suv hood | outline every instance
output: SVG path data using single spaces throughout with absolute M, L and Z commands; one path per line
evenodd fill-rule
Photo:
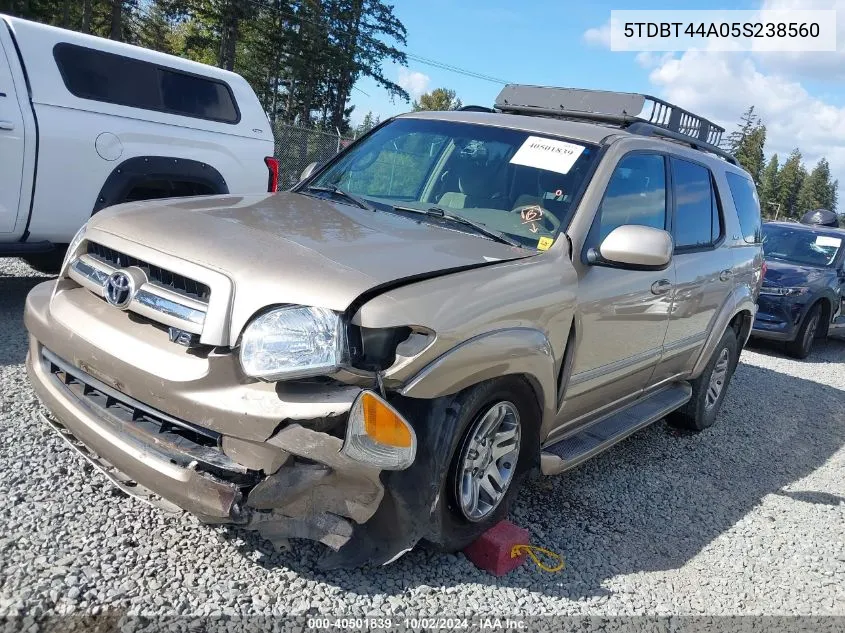
M 819 284 L 824 285 L 825 280 L 831 271 L 824 268 L 800 265 L 773 259 L 766 259 L 767 269 L 765 280 L 765 285 L 770 286 L 790 287 L 811 286 Z
M 234 282 L 233 329 L 246 312 L 245 320 L 264 306 L 279 303 L 311 305 L 342 311 L 366 291 L 409 278 L 433 276 L 456 270 L 535 255 L 533 250 L 511 247 L 479 236 L 380 211 L 375 212 L 349 205 L 289 192 L 248 196 L 222 196 L 122 204 L 94 215 L 89 228 L 112 234 L 221 272 Z

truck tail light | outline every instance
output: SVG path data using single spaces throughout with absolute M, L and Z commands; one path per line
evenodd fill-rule
M 268 192 L 278 192 L 279 163 L 277 159 L 273 157 L 265 157 L 264 161 L 268 169 Z

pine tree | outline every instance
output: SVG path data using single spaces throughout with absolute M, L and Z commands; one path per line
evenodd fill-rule
M 421 95 L 418 101 L 414 101 L 412 106 L 414 111 L 428 110 L 433 111 L 439 111 L 456 110 L 462 107 L 462 102 L 456 95 L 455 90 L 444 88 L 438 88 L 428 93 Z
M 778 174 L 778 189 L 774 202 L 779 205 L 780 217 L 798 218 L 799 214 L 797 206 L 798 195 L 806 175 L 806 171 L 802 165 L 800 150 L 796 148 L 791 152 L 789 157 Z
M 779 160 L 777 154 L 774 154 L 764 168 L 759 189 L 760 204 L 762 213 L 766 216 L 776 212 L 773 207 L 776 203 L 778 188 Z
M 797 211 L 799 215 L 811 210 L 822 208 L 830 210 L 834 204 L 830 170 L 829 164 L 825 158 L 821 158 L 818 163 L 803 182 L 797 198 Z
M 374 115 L 370 110 L 364 117 L 361 123 L 355 128 L 354 133 L 355 138 L 357 138 L 368 132 L 380 123 L 380 118 L 376 115 Z
M 728 138 L 728 149 L 736 157 L 738 161 L 751 175 L 755 183 L 759 188 L 765 163 L 764 152 L 764 146 L 766 138 L 766 128 L 759 117 L 754 112 L 754 106 L 750 106 L 742 116 L 740 123 L 737 128 Z
M 829 210 L 834 211 L 835 213 L 838 203 L 838 179 L 837 179 L 830 183 L 829 190 L 829 194 L 830 205 Z
M 756 127 L 760 124 L 760 119 L 754 112 L 755 106 L 751 105 L 741 116 L 737 129 L 730 133 L 727 140 L 727 150 L 735 155 L 743 139 Z

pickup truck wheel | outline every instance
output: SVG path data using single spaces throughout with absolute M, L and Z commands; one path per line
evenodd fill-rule
M 821 320 L 821 304 L 816 302 L 811 308 L 800 325 L 795 339 L 786 344 L 786 350 L 788 354 L 798 359 L 803 359 L 810 355 L 815 338 L 819 332 Z
M 434 511 L 439 518 L 440 530 L 435 545 L 440 550 L 457 551 L 465 547 L 506 516 L 511 502 L 517 494 L 526 475 L 537 462 L 540 412 L 534 392 L 523 379 L 514 377 L 494 380 L 474 386 L 455 396 L 447 409 L 447 416 L 454 416 L 454 424 L 444 425 L 459 430 L 453 442 L 452 454 Z
M 24 256 L 23 258 L 33 269 L 46 274 L 58 274 L 62 264 L 66 251 L 67 245 L 58 245 L 54 250 L 44 253 L 37 253 Z
M 723 402 L 738 359 L 738 345 L 735 332 L 729 327 L 724 333 L 707 365 L 701 375 L 691 383 L 693 390 L 692 397 L 685 406 L 667 416 L 668 421 L 674 425 L 696 431 L 701 431 L 713 425 Z

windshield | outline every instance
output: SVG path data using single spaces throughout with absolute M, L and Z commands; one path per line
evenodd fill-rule
M 366 201 L 378 209 L 407 214 L 433 222 L 448 222 L 448 216 L 460 216 L 527 247 L 546 249 L 567 221 L 577 195 L 597 153 L 596 146 L 578 141 L 534 135 L 528 132 L 471 124 L 408 118 L 391 122 L 351 149 L 339 161 L 311 183 L 309 187 L 335 187 Z M 417 213 L 437 209 L 445 213 L 430 216 Z M 471 230 L 465 225 L 452 223 L 449 228 Z
M 766 258 L 782 260 L 796 264 L 823 267 L 831 266 L 835 261 L 843 240 L 841 236 L 831 233 L 817 232 L 805 229 L 795 229 L 783 226 L 763 225 L 763 232 L 764 239 L 763 246 Z

